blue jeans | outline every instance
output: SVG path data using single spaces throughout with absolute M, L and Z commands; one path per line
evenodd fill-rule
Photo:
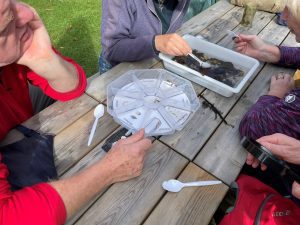
M 102 74 L 108 71 L 109 70 L 113 67 L 104 57 L 102 53 L 101 52 L 99 59 L 99 73 Z

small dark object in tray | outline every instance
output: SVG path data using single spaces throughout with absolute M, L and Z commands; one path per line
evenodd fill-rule
M 213 58 L 208 58 L 206 55 L 195 50 L 193 50 L 193 54 L 203 61 L 209 63 L 213 66 L 210 68 L 204 68 L 200 67 L 199 63 L 189 57 L 183 56 L 176 56 L 173 60 L 194 70 L 201 73 L 202 74 L 208 76 L 225 84 L 232 87 L 235 87 L 243 77 L 244 76 L 244 72 L 240 69 L 236 69 L 232 63 L 231 62 L 227 62 Z

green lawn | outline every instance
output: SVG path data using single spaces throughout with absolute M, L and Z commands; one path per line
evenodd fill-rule
M 98 71 L 98 58 L 101 46 L 100 45 L 100 16 L 102 11 L 101 8 L 101 0 L 23 0 L 23 2 L 28 3 L 36 9 L 43 20 L 46 26 L 52 41 L 54 47 L 59 50 L 62 54 L 70 57 L 74 59 L 83 67 L 86 72 L 87 76 L 91 76 Z

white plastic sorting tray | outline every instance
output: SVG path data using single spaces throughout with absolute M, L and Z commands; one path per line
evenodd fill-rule
M 200 37 L 195 37 L 190 35 L 186 35 L 182 37 L 187 41 L 191 48 L 203 53 L 211 57 L 216 58 L 223 61 L 232 62 L 235 67 L 241 68 L 244 72 L 244 76 L 236 86 L 237 87 L 231 87 L 208 76 L 204 76 L 198 72 L 174 61 L 172 56 L 160 53 L 159 56 L 163 61 L 165 68 L 185 78 L 203 86 L 226 97 L 230 97 L 235 93 L 239 93 L 245 84 L 257 69 L 259 65 L 259 61 L 255 59 L 250 57 L 220 46 L 204 40 Z
M 187 80 L 180 77 L 166 70 L 160 69 L 147 69 L 143 70 L 132 70 L 127 72 L 123 75 L 112 82 L 107 87 L 107 99 L 108 111 L 118 123 L 134 133 L 144 127 L 146 136 L 154 136 L 172 134 L 177 130 L 181 130 L 191 118 L 200 105 L 199 101 L 191 83 Z

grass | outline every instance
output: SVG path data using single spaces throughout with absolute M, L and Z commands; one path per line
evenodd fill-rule
M 47 28 L 49 34 L 51 38 L 53 46 L 64 55 L 72 58 L 80 64 L 86 72 L 87 76 L 91 76 L 98 71 L 98 58 L 100 51 L 100 18 L 102 10 L 101 9 L 101 0 L 24 0 L 22 1 L 34 7 L 38 12 Z

